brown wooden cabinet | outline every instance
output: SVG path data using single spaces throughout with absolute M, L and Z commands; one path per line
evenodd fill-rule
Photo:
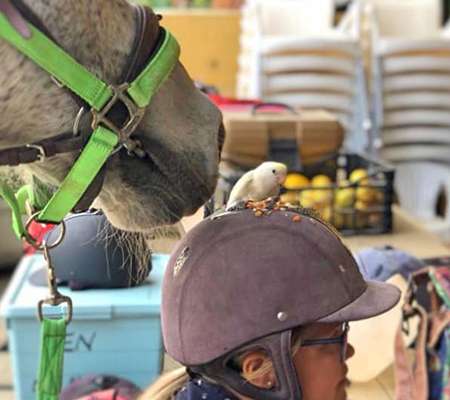
M 162 25 L 170 30 L 181 44 L 181 60 L 192 78 L 207 84 L 216 86 L 223 95 L 231 96 L 235 93 L 239 48 L 240 14 L 238 10 L 187 9 L 186 9 L 158 9 L 157 12 L 163 15 Z

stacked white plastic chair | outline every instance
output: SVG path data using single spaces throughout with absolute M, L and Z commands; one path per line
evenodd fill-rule
M 450 239 L 450 39 L 441 28 L 440 0 L 367 0 L 364 12 L 372 22 L 373 79 L 372 83 L 374 112 L 374 124 L 377 131 L 381 157 L 396 164 L 397 169 L 395 186 L 401 205 L 416 216 L 423 218 L 429 228 L 441 234 L 446 239 Z M 437 210 L 438 198 L 443 195 L 447 200 L 447 210 L 445 215 L 438 215 Z
M 353 6 L 337 28 L 333 28 L 334 12 L 334 0 L 248 0 L 243 10 L 238 82 L 237 94 L 243 98 L 258 98 L 270 102 L 280 102 L 305 109 L 312 108 L 321 108 L 335 113 L 340 119 L 346 130 L 345 147 L 350 150 L 363 151 L 368 146 L 367 125 L 369 120 L 363 67 L 359 39 L 359 5 Z

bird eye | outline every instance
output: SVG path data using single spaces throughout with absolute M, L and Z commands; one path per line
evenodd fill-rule
M 275 174 L 276 172 L 275 168 L 274 170 L 273 168 L 272 173 Z

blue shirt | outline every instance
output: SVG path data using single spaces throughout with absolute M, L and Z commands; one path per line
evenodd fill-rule
M 176 400 L 239 400 L 228 391 L 220 386 L 210 383 L 200 378 L 196 378 L 190 380 L 176 395 Z

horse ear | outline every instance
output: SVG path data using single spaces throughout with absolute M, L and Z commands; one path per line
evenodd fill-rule
M 0 0 L 0 10 L 14 27 L 21 35 L 27 39 L 31 37 L 31 31 L 26 21 L 17 9 L 13 5 L 10 0 Z

